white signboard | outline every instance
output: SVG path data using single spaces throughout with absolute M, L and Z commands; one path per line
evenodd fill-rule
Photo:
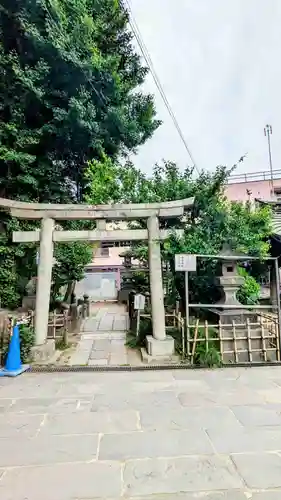
M 145 296 L 141 294 L 136 294 L 134 298 L 134 309 L 139 310 L 144 310 L 145 306 Z
M 176 254 L 175 257 L 175 270 L 178 271 L 188 272 L 192 271 L 196 271 L 196 255 L 190 254 Z

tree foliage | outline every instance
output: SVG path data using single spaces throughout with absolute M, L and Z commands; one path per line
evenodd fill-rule
M 162 257 L 169 265 L 172 272 L 172 288 L 179 297 L 184 298 L 184 284 L 182 274 L 174 272 L 174 254 L 179 253 L 190 253 L 215 255 L 221 251 L 224 243 L 228 243 L 234 251 L 257 257 L 262 260 L 268 255 L 269 249 L 268 238 L 271 232 L 271 211 L 266 207 L 253 209 L 249 204 L 244 205 L 240 203 L 229 202 L 224 195 L 224 189 L 230 170 L 220 166 L 213 173 L 203 172 L 195 178 L 191 169 L 181 171 L 175 163 L 166 162 L 156 166 L 151 177 L 143 179 L 142 191 L 149 193 L 148 197 L 149 201 L 166 201 L 194 197 L 194 208 L 180 220 L 168 220 L 162 222 L 162 227 L 184 227 L 184 238 L 178 239 L 172 235 L 162 246 Z M 221 296 L 215 278 L 220 272 L 219 262 L 211 259 L 198 259 L 197 273 L 190 273 L 190 286 L 191 302 L 213 303 Z M 147 257 L 147 246 L 142 245 L 134 247 L 134 257 L 139 258 L 143 263 Z M 242 296 L 251 294 L 254 284 L 253 280 L 248 280 L 248 287 L 244 287 Z M 142 291 L 144 284 L 144 278 L 141 282 Z M 132 167 L 132 176 L 136 170 Z M 140 196 L 139 201 L 143 201 Z
M 132 36 L 127 27 L 128 16 L 117 0 L 9 0 L 2 0 L 0 8 L 0 197 L 27 201 L 48 202 L 79 202 L 83 201 L 88 180 L 85 176 L 88 161 L 100 161 L 104 156 L 115 159 L 134 150 L 153 134 L 159 123 L 155 118 L 155 111 L 152 96 L 138 91 L 147 73 L 132 45 Z M 21 293 L 17 287 L 19 270 L 16 249 L 10 246 L 10 223 L 3 215 L 0 290 L 0 295 L 3 306 L 17 301 Z M 67 268 L 68 252 L 58 251 L 62 267 Z M 29 258 L 24 281 L 30 277 L 31 260 Z M 7 276 L 5 269 L 10 269 L 13 276 Z M 88 251 L 86 247 L 81 263 Z

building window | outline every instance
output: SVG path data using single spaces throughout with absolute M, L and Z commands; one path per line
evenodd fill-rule
M 102 248 L 98 248 L 95 255 L 97 257 L 109 257 L 109 248 L 107 247 L 100 247 Z
M 281 188 L 275 188 L 274 191 L 274 193 L 278 201 L 281 201 Z

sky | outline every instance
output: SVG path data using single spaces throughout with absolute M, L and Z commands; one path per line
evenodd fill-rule
M 272 145 L 273 169 L 281 169 L 281 28 L 281 0 L 129 0 L 135 19 L 151 58 L 157 74 L 197 165 L 199 169 L 214 170 L 217 164 L 231 166 L 246 152 L 248 157 L 238 168 L 236 173 L 268 170 L 268 151 L 263 129 L 267 122 L 273 126 Z M 149 173 L 155 164 L 163 159 L 176 161 L 182 168 L 191 163 L 187 153 L 150 74 L 142 90 L 154 94 L 158 118 L 164 122 L 149 141 L 139 149 L 137 156 L 133 159 L 136 166 Z

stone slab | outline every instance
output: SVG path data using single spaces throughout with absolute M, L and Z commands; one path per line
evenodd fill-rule
M 2 399 L 1 397 L 0 402 L 0 415 L 6 412 L 8 408 L 12 406 L 13 400 L 11 399 L 4 398 Z M 0 390 L 0 398 L 1 396 L 1 388 Z
M 110 354 L 109 363 L 111 365 L 115 366 L 120 365 L 118 366 L 127 365 L 128 363 L 128 357 L 126 352 L 122 352 L 124 353 L 115 354 Z
M 7 440 L 15 458 L 25 461 L 23 465 L 9 470 L 1 477 L 4 464 L 0 468 L 0 485 L 18 470 L 22 470 L 22 490 L 15 490 L 18 482 L 14 479 L 0 491 L 0 498 L 11 500 L 24 500 L 28 495 L 45 500 L 78 500 L 107 498 L 113 500 L 124 498 L 131 500 L 243 500 L 276 500 L 281 498 L 281 486 L 268 486 L 280 480 L 279 459 L 281 452 L 274 449 L 280 445 L 280 429 L 276 423 L 276 413 L 279 419 L 281 406 L 276 389 L 276 381 L 281 382 L 281 367 L 267 367 L 261 368 L 230 368 L 226 370 L 181 370 L 110 373 L 93 372 L 89 373 L 28 373 L 13 381 L 5 379 L 0 381 L 0 405 L 3 411 L 0 415 L 0 444 L 5 453 Z M 155 457 L 131 458 L 128 462 L 104 459 L 88 458 L 96 450 L 85 441 L 99 433 L 100 444 L 111 436 L 130 438 L 129 445 L 120 441 L 107 447 L 106 452 L 120 454 L 129 451 L 141 455 L 145 445 L 135 441 L 135 435 L 148 436 L 154 431 L 160 436 L 154 446 L 150 442 L 146 447 Z M 80 475 L 80 466 L 93 466 L 97 463 L 102 465 L 117 464 L 120 490 L 100 496 L 95 483 L 85 492 L 83 477 L 95 478 L 93 474 Z M 171 431 L 177 435 L 194 434 L 187 444 L 191 447 L 193 437 L 203 430 L 211 437 L 214 448 L 214 454 L 164 457 L 159 453 L 182 452 L 183 443 L 178 442 L 179 450 L 169 436 Z M 225 476 L 225 465 L 214 463 L 214 459 L 228 459 L 218 454 L 230 454 L 236 480 L 238 476 L 243 483 L 234 487 L 221 482 L 222 468 Z M 45 472 L 50 467 L 54 470 L 68 468 L 68 474 L 63 473 L 63 487 Z M 138 468 L 149 461 L 146 471 L 135 469 L 131 481 L 126 472 L 133 462 Z M 39 469 L 43 476 L 38 483 L 27 475 L 32 469 Z M 61 438 L 80 440 L 62 447 Z M 265 486 L 257 487 L 246 486 L 245 481 L 251 481 Z M 277 456 L 278 464 L 268 461 L 267 456 Z M 189 459 L 200 461 L 197 468 L 190 464 Z M 159 470 L 154 464 L 165 461 L 165 466 Z M 259 397 L 263 397 L 263 404 L 253 403 Z M 179 395 L 184 395 L 184 405 L 180 404 Z M 236 464 L 235 460 L 240 460 L 247 455 L 246 461 Z M 34 483 L 39 485 L 36 492 L 32 489 Z M 199 447 L 202 439 L 198 438 L 195 444 Z M 26 491 L 27 479 L 32 486 Z M 50 488 L 54 481 L 57 490 Z M 41 467 L 31 465 L 36 461 Z M 46 452 L 43 459 L 41 448 Z M 251 391 L 253 395 L 245 402 Z M 162 444 L 167 435 L 167 443 Z M 186 446 L 184 453 L 190 452 Z M 63 465 L 56 460 L 64 460 Z
M 94 350 L 94 348 L 91 352 L 90 356 L 90 360 L 98 360 L 107 358 L 109 354 L 108 351 Z
M 88 365 L 91 366 L 104 366 L 108 365 L 108 360 L 107 358 L 103 358 L 101 359 L 91 359 L 88 361 Z
M 251 406 L 238 406 L 232 407 L 232 410 L 238 420 L 245 426 L 281 426 L 281 414 L 276 411 L 272 408 L 266 405 L 253 405 Z
M 19 438 L 13 441 L 9 438 L 5 438 L 1 439 L 0 467 L 43 465 L 47 464 L 69 462 L 89 461 L 96 458 L 98 438 L 98 435 L 52 436 L 39 436 L 37 438 L 31 439 L 25 438 Z
M 114 463 L 106 463 L 95 462 L 87 464 L 78 463 L 72 464 L 52 465 L 39 467 L 17 468 L 8 471 L 0 481 L 0 498 L 7 500 L 65 500 L 99 498 L 118 498 L 121 494 L 121 468 L 120 464 Z
M 110 340 L 106 339 L 98 339 L 100 340 L 95 340 L 93 344 L 92 349 L 95 351 L 109 351 L 111 347 L 111 343 Z
M 254 492 L 253 493 L 251 499 L 252 500 L 280 500 L 281 496 L 281 487 L 280 489 L 273 491 Z
M 101 331 L 112 331 L 113 329 L 113 323 L 114 317 L 111 315 L 107 315 L 105 314 L 101 319 L 99 324 L 98 326 L 98 330 Z
M 177 409 L 171 408 L 170 411 L 165 412 L 160 408 L 151 407 L 150 411 L 140 411 L 140 424 L 143 429 L 180 429 L 182 430 L 202 428 L 216 428 L 220 430 L 224 427 L 237 426 L 241 425 L 230 410 L 229 408 L 223 407 L 215 407 L 209 408 L 207 412 L 202 411 L 202 409 L 193 407 L 187 408 L 181 408 Z
M 22 436 L 26 436 L 31 437 L 35 436 L 39 429 L 44 419 L 44 415 L 17 414 L 12 413 L 8 413 L 5 415 L 0 415 L 0 438 L 5 438 L 9 437 L 12 438 L 16 438 Z
M 160 459 L 134 460 L 126 463 L 124 471 L 124 494 L 128 496 L 148 495 L 165 493 L 167 494 L 181 492 L 193 492 L 235 489 L 242 489 L 244 485 L 229 457 L 215 456 L 209 457 L 190 457 L 170 459 Z
M 96 413 L 92 412 L 86 413 L 73 413 L 65 415 L 48 415 L 45 420 L 40 432 L 40 435 L 50 434 L 52 435 L 75 434 L 111 433 L 134 431 L 138 429 L 138 413 L 130 410 L 116 413 Z
M 180 407 L 180 404 L 176 396 L 173 392 L 167 391 L 138 394 L 130 392 L 128 389 L 124 392 L 112 391 L 111 393 L 103 394 L 98 394 L 96 395 L 92 405 L 92 411 L 110 411 L 108 410 L 117 411 L 130 409 L 137 410 L 142 410 L 150 411 L 150 408 L 153 406 L 168 410 L 172 407 Z M 134 374 L 129 373 L 130 377 Z
M 153 495 L 142 496 L 138 496 L 136 500 L 249 500 L 249 496 L 247 496 L 243 491 L 234 490 L 232 491 L 208 492 L 204 491 L 193 493 L 177 493 Z M 126 500 L 133 500 L 134 497 L 131 497 Z M 276 499 L 272 497 L 272 500 Z M 250 494 L 247 492 L 248 495 Z
M 70 378 L 65 380 L 67 381 L 63 384 L 59 391 L 58 396 L 64 398 L 71 397 L 69 398 L 89 397 L 93 398 L 95 394 L 99 393 L 101 390 L 101 385 L 97 383 L 93 383 L 89 382 L 87 383 L 83 383 L 79 376 L 76 382 Z M 78 375 L 77 371 L 72 374 Z
M 238 471 L 245 481 L 248 487 L 254 489 L 262 489 L 281 488 L 281 457 L 273 453 L 260 453 L 258 454 L 243 454 L 233 455 L 232 458 L 238 470 Z
M 113 323 L 113 330 L 118 331 L 122 331 L 122 330 L 126 331 L 128 327 L 127 317 L 125 316 L 123 317 L 115 318 L 114 322 Z
M 82 338 L 79 342 L 77 348 L 82 351 L 86 351 L 92 349 L 93 345 L 93 340 L 92 338 L 88 339 Z
M 191 432 L 189 431 L 166 430 L 164 431 L 140 432 L 104 435 L 101 439 L 99 450 L 99 460 L 123 460 L 148 458 L 167 457 L 202 454 L 213 454 L 213 449 L 205 433 L 201 430 Z
M 240 428 L 230 426 L 229 428 L 225 427 L 221 429 L 208 429 L 207 432 L 214 446 L 215 450 L 219 453 L 227 454 L 238 453 L 244 453 L 267 452 L 281 450 L 281 434 L 280 430 L 274 427 L 268 428 L 263 427 L 249 428 Z
M 50 377 L 46 379 L 42 379 L 42 374 L 37 373 L 36 379 L 34 379 L 33 373 L 25 372 L 22 376 L 10 381 L 9 383 L 7 379 L 5 379 L 5 385 L 0 388 L 0 407 L 3 401 L 3 398 L 12 399 L 25 398 L 55 398 L 60 390 L 62 383 L 59 379 L 54 382 Z
M 91 332 L 96 330 L 98 325 L 98 320 L 95 318 L 87 318 L 83 324 L 82 328 L 83 332 Z
M 188 392 L 184 392 L 179 394 L 179 398 L 183 406 L 211 406 L 215 405 L 224 406 L 239 406 L 260 405 L 266 403 L 264 396 L 256 391 L 249 389 L 237 387 L 237 390 L 230 391 L 228 390 L 222 389 L 219 391 L 214 390 L 212 391 L 196 394 L 191 394 Z
M 16 399 L 13 405 L 6 410 L 10 412 L 27 413 L 33 414 L 52 413 L 66 413 L 76 411 L 79 403 L 79 398 L 23 398 L 19 399 Z
M 77 350 L 71 357 L 68 363 L 68 364 L 75 365 L 87 365 L 90 355 L 91 350 L 87 351 L 81 351 Z

